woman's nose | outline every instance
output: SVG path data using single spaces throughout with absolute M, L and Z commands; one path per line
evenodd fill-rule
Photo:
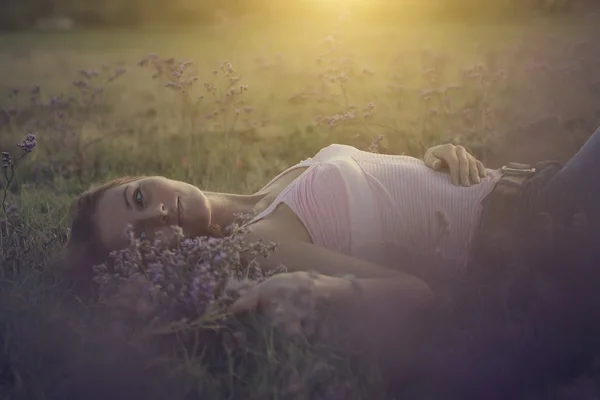
M 164 203 L 160 203 L 158 209 L 158 213 L 163 221 L 166 222 L 167 217 L 169 213 L 167 208 Z

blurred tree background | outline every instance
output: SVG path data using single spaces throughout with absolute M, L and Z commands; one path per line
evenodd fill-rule
M 263 18 L 278 20 L 289 18 L 333 17 L 346 10 L 363 15 L 366 18 L 377 20 L 390 19 L 399 21 L 414 20 L 417 16 L 429 19 L 474 19 L 479 20 L 520 18 L 549 13 L 565 13 L 586 10 L 600 3 L 598 0 L 333 0 L 0 0 L 0 30 L 32 29 L 40 19 L 50 19 L 60 17 L 71 20 L 77 27 L 125 26 L 203 24 L 250 14 Z

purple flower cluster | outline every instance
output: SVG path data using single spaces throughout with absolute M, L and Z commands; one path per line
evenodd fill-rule
M 23 141 L 17 145 L 23 150 L 23 154 L 15 160 L 9 152 L 2 152 L 2 166 L 4 178 L 6 182 L 0 186 L 3 187 L 3 191 L 0 205 L 4 211 L 5 215 L 9 215 L 6 202 L 7 200 L 8 190 L 14 178 L 15 173 L 15 169 L 18 163 L 34 149 L 37 143 L 36 136 L 30 132 Z
M 369 152 L 378 153 L 381 142 L 384 140 L 384 136 L 383 135 L 379 135 L 379 136 L 375 138 L 369 146 L 368 150 Z
M 37 140 L 35 135 L 31 133 L 28 133 L 24 141 L 17 145 L 26 153 L 29 153 L 34 149 L 37 144 Z
M 152 78 L 161 82 L 163 87 L 181 94 L 180 98 L 182 102 L 180 107 L 182 120 L 189 122 L 190 126 L 195 126 L 199 123 L 206 123 L 209 127 L 204 128 L 222 131 L 228 134 L 234 131 L 239 123 L 252 125 L 247 117 L 252 111 L 243 97 L 249 88 L 246 84 L 241 83 L 242 78 L 236 75 L 232 63 L 228 61 L 221 63 L 219 67 L 212 71 L 212 77 L 210 82 L 202 82 L 204 94 L 198 93 L 199 69 L 192 60 L 179 60 L 175 58 L 162 58 L 155 54 L 150 54 L 142 59 L 137 66 L 152 70 Z M 191 130 L 189 133 L 193 141 L 196 134 L 196 130 Z
M 9 152 L 2 152 L 2 166 L 4 170 L 8 169 L 9 168 L 13 165 L 13 161 L 11 156 Z
M 100 296 L 102 301 L 114 304 L 114 300 L 125 293 L 133 293 L 121 289 L 134 282 L 138 287 L 136 305 L 141 301 L 145 302 L 143 308 L 157 318 L 164 320 L 201 318 L 214 316 L 223 312 L 225 306 L 232 303 L 239 295 L 240 291 L 262 281 L 272 274 L 286 270 L 282 267 L 267 273 L 260 269 L 258 257 L 268 257 L 276 248 L 276 244 L 259 241 L 251 244 L 246 244 L 242 239 L 244 217 L 238 219 L 231 229 L 232 235 L 222 238 L 202 237 L 184 238 L 180 228 L 173 227 L 174 238 L 157 237 L 153 242 L 135 237 L 133 231 L 129 230 L 130 245 L 125 249 L 111 253 L 109 261 L 104 264 L 94 267 L 95 281 L 100 286 Z M 124 304 L 121 298 L 118 303 Z

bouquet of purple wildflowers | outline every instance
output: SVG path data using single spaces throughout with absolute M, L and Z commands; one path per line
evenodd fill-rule
M 266 273 L 261 270 L 256 257 L 268 257 L 276 248 L 275 244 L 262 241 L 249 244 L 244 243 L 242 236 L 245 230 L 243 225 L 249 216 L 238 216 L 232 226 L 228 228 L 230 235 L 222 238 L 203 237 L 184 238 L 180 228 L 174 227 L 175 243 L 158 238 L 152 242 L 146 239 L 137 237 L 129 230 L 129 247 L 111 253 L 108 262 L 94 267 L 94 281 L 99 285 L 101 302 L 126 308 L 139 318 L 152 316 L 154 321 L 192 320 L 210 322 L 222 321 L 226 307 L 234 301 L 242 291 L 262 281 L 276 273 L 286 271 L 283 266 Z

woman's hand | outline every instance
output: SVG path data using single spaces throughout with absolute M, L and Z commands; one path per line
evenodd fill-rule
M 469 186 L 472 184 L 480 183 L 481 179 L 487 175 L 486 170 L 482 162 L 476 159 L 462 146 L 456 146 L 449 143 L 432 147 L 427 150 L 425 154 L 424 161 L 426 165 L 434 170 L 439 171 L 445 168 L 449 169 L 452 181 L 456 185 Z
M 296 272 L 287 272 L 274 275 L 250 289 L 234 302 L 229 308 L 229 312 L 236 314 L 256 310 L 271 311 L 281 305 L 282 301 L 294 294 L 299 295 L 315 295 L 320 281 L 320 275 L 309 272 L 300 271 Z
M 300 271 L 298 272 L 276 274 L 250 289 L 241 295 L 229 308 L 229 312 L 233 314 L 239 314 L 251 311 L 260 311 L 271 318 L 274 325 L 280 328 L 289 335 L 302 334 L 307 322 L 315 318 L 315 310 L 318 302 L 325 294 L 323 284 L 332 278 L 313 273 Z

